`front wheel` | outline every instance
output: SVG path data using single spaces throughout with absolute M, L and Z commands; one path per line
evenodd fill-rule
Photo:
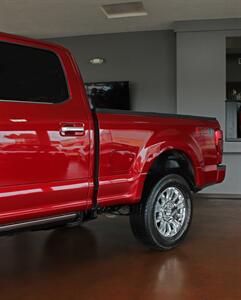
M 156 183 L 148 195 L 144 196 L 141 202 L 131 208 L 130 223 L 133 232 L 136 238 L 149 247 L 158 250 L 167 250 L 175 247 L 182 242 L 186 235 L 191 222 L 192 212 L 192 202 L 190 189 L 186 181 L 181 176 L 173 174 L 165 176 Z

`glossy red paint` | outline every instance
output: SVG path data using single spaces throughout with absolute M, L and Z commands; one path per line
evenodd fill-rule
M 219 128 L 219 123 L 215 120 L 206 120 L 198 119 L 165 117 L 137 115 L 133 111 L 132 115 L 98 113 L 98 117 L 100 130 L 100 172 L 99 203 L 107 204 L 124 202 L 125 203 L 135 202 L 139 200 L 141 196 L 142 188 L 146 175 L 154 161 L 160 154 L 173 149 L 177 150 L 185 154 L 190 160 L 195 171 L 196 185 L 199 188 L 216 183 L 218 170 L 217 159 L 217 153 L 214 134 L 215 129 Z
M 12 43 L 44 49 L 55 52 L 62 62 L 68 83 L 70 98 L 65 102 L 58 104 L 43 104 L 39 103 L 0 101 L 0 165 L 1 169 L 0 178 L 0 222 L 5 223 L 52 214 L 63 213 L 69 211 L 86 209 L 92 198 L 89 187 L 93 185 L 93 146 L 94 142 L 93 135 L 93 121 L 85 94 L 84 86 L 77 67 L 70 53 L 62 47 L 24 38 L 4 34 L 0 34 L 0 40 Z M 64 124 L 72 126 L 79 126 L 80 122 L 85 129 L 84 136 L 72 135 L 62 136 L 61 129 Z
M 93 116 L 89 106 L 84 87 L 78 68 L 69 51 L 60 46 L 6 34 L 0 34 L 0 40 L 12 43 L 44 49 L 52 51 L 58 55 L 65 72 L 68 84 L 70 96 L 68 100 L 59 104 L 43 104 L 24 102 L 17 102 L 0 101 L 0 224 L 4 224 L 47 216 L 90 209 L 93 203 L 94 185 L 94 148 L 96 141 L 94 137 L 95 130 Z M 189 158 L 195 173 L 195 184 L 199 188 L 222 181 L 225 175 L 225 168 L 220 169 L 217 163 L 218 159 L 214 131 L 220 127 L 216 120 L 150 116 L 148 115 L 98 113 L 100 145 L 99 154 L 99 188 L 97 201 L 100 206 L 120 204 L 130 204 L 140 200 L 144 183 L 151 166 L 158 156 L 168 150 L 175 149 L 182 152 Z M 62 126 L 84 127 L 84 134 L 62 134 L 61 130 Z

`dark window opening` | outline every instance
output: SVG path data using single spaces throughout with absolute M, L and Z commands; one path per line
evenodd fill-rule
M 226 39 L 226 141 L 241 141 L 241 37 L 231 37 Z
M 50 51 L 36 48 L 3 42 L 0 42 L 0 99 L 3 100 L 22 101 L 46 103 L 58 103 L 68 99 L 68 89 L 64 73 L 59 59 L 56 54 Z
M 115 82 L 105 82 L 89 83 L 85 83 L 87 93 L 91 107 L 98 108 L 116 109 L 125 110 L 130 110 L 131 108 L 130 98 L 129 91 L 129 82 L 127 81 Z

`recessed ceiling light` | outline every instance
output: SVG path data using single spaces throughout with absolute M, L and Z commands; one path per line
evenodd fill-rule
M 89 61 L 90 63 L 94 65 L 102 64 L 106 61 L 105 60 L 104 58 L 96 57 L 95 58 L 91 58 Z
M 101 6 L 101 8 L 103 12 L 106 16 L 108 18 L 119 18 L 130 17 L 143 16 L 147 15 L 147 11 L 146 11 L 142 2 L 126 2 L 128 3 L 124 3 L 105 5 Z

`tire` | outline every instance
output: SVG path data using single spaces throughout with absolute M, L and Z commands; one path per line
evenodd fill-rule
M 177 247 L 184 239 L 190 226 L 192 217 L 192 198 L 190 189 L 185 179 L 178 175 L 170 174 L 165 176 L 156 183 L 148 194 L 144 196 L 141 202 L 131 207 L 130 224 L 135 237 L 145 245 L 152 249 L 161 250 L 167 250 Z

